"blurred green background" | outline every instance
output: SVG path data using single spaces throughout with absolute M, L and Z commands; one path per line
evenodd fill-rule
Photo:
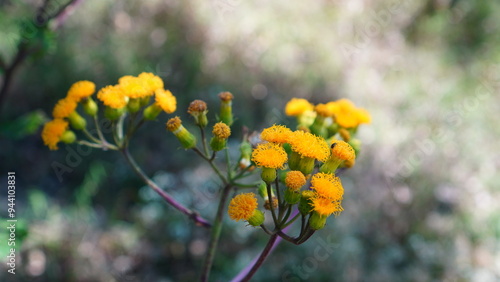
M 16 171 L 17 191 L 18 242 L 22 245 L 15 278 L 19 281 L 190 281 L 196 279 L 207 246 L 208 234 L 168 206 L 136 177 L 118 153 L 94 150 L 82 157 L 73 170 L 58 178 L 52 167 L 56 162 L 66 164 L 74 146 L 61 145 L 59 151 L 49 151 L 40 138 L 41 124 L 50 117 L 52 107 L 77 80 L 92 80 L 100 87 L 116 83 L 119 77 L 149 71 L 161 76 L 178 101 L 177 115 L 188 121 L 186 110 L 190 101 L 201 98 L 208 103 L 212 122 L 218 109 L 218 91 L 230 91 L 235 95 L 234 110 L 238 119 L 233 128 L 233 150 L 241 136 L 242 125 L 256 131 L 274 123 L 291 124 L 293 120 L 283 115 L 284 104 L 292 97 L 304 97 L 317 104 L 345 97 L 370 111 L 374 122 L 361 128 L 362 152 L 355 167 L 341 175 L 346 194 L 343 204 L 345 211 L 301 247 L 282 243 L 255 277 L 256 281 L 500 281 L 500 155 L 498 115 L 500 111 L 500 4 L 496 1 L 435 0 L 423 1 L 365 1 L 357 0 L 305 2 L 220 0 L 198 1 L 132 1 L 82 0 L 56 30 L 54 21 L 34 31 L 26 27 L 44 1 L 0 1 L 0 53 L 5 66 L 14 60 L 20 42 L 28 42 L 30 53 L 13 75 L 11 87 L 1 105 L 0 121 L 1 183 L 6 188 L 7 172 Z M 177 141 L 163 127 L 169 116 L 163 113 L 157 122 L 147 123 L 132 140 L 131 150 L 146 172 L 181 202 L 209 218 L 214 216 L 218 185 L 208 166 L 194 160 L 196 154 L 179 149 Z M 213 281 L 228 281 L 258 253 L 268 238 L 263 233 L 227 219 L 212 274 Z M 6 189 L 2 187 L 1 218 L 6 218 Z M 0 280 L 12 279 L 2 262 Z M 0 249 L 4 258 L 6 234 L 3 230 Z M 53 7 L 59 7 L 66 2 L 52 0 Z M 2 68 L 2 84 L 7 72 Z

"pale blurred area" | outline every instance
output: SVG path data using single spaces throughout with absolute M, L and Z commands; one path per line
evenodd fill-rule
M 31 102 L 24 102 L 19 109 L 49 111 L 51 107 L 45 100 L 55 101 L 73 81 L 90 78 L 100 86 L 115 83 L 118 76 L 151 71 L 161 76 L 179 100 L 179 115 L 183 115 L 190 100 L 201 98 L 212 104 L 215 115 L 218 90 L 228 90 L 235 94 L 235 113 L 239 120 L 235 126 L 259 130 L 274 123 L 292 124 L 292 119 L 283 115 L 284 104 L 293 97 L 306 98 L 317 104 L 346 97 L 372 114 L 372 124 L 360 127 L 359 138 L 364 144 L 355 167 L 341 175 L 345 190 L 344 212 L 314 236 L 335 243 L 334 251 L 324 261 L 315 257 L 316 238 L 299 247 L 284 243 L 255 276 L 256 281 L 325 281 L 333 277 L 337 281 L 500 281 L 500 127 L 497 122 L 500 109 L 500 4 L 494 1 L 482 2 L 459 0 L 405 1 L 244 1 L 240 0 L 178 1 L 92 1 L 83 2 L 60 30 L 52 52 L 38 64 L 26 65 L 12 91 L 27 98 L 30 91 L 34 92 Z M 133 215 L 124 219 L 110 211 L 124 209 L 111 201 L 84 208 L 89 213 L 85 236 L 61 234 L 62 238 L 53 244 L 68 242 L 65 246 L 74 252 L 74 260 L 85 262 L 72 267 L 76 281 L 99 278 L 103 281 L 139 281 L 153 277 L 157 281 L 189 280 L 196 276 L 196 269 L 175 268 L 183 262 L 200 265 L 206 245 L 206 234 L 194 227 L 186 228 L 182 217 L 145 192 L 131 197 L 141 204 L 124 201 L 132 206 Z M 188 192 L 204 185 L 211 191 L 215 186 L 195 179 L 209 174 L 204 166 L 194 169 L 176 148 L 158 148 L 183 165 L 170 165 L 168 159 L 154 160 L 153 146 L 139 149 L 149 172 L 187 186 L 186 191 L 173 193 L 207 215 L 214 211 L 202 200 L 191 200 Z M 231 279 L 265 243 L 265 234 L 228 221 L 224 230 L 227 244 L 218 253 L 213 275 L 223 280 Z M 45 272 L 54 262 L 45 257 L 45 240 L 39 240 L 39 224 L 45 232 L 77 224 L 72 218 L 33 222 L 25 243 L 29 263 L 24 264 L 26 275 L 44 280 L 51 276 Z M 111 183 L 120 183 L 119 175 L 130 173 L 123 164 L 123 171 L 97 183 L 91 195 Z M 168 223 L 169 236 L 145 236 L 147 230 Z M 153 137 L 143 137 L 147 144 L 166 138 L 159 124 Z M 128 180 L 132 191 L 143 185 L 137 180 Z M 174 221 L 163 222 L 162 215 L 175 217 Z M 99 168 L 100 156 L 96 152 L 92 157 Z M 56 219 L 60 211 L 45 212 Z M 81 173 L 74 181 L 81 182 L 86 172 Z M 49 167 L 45 177 L 54 177 Z M 59 185 L 46 180 L 44 186 Z M 57 158 L 44 151 L 45 158 Z

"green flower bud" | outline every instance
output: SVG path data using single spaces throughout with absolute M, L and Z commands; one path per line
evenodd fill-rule
M 253 226 L 259 226 L 264 223 L 265 217 L 265 216 L 263 212 L 257 209 L 256 209 L 253 214 L 248 220 L 248 223 Z
M 154 103 L 143 110 L 143 115 L 146 120 L 154 120 L 162 111 L 162 109 L 158 104 Z
M 81 130 L 85 128 L 87 124 L 86 120 L 75 111 L 74 110 L 68 117 L 71 127 L 77 130 Z
M 313 212 L 309 220 L 309 225 L 312 229 L 317 230 L 323 229 L 326 223 L 327 217 L 328 216 L 322 216 L 315 212 Z
M 62 135 L 59 140 L 65 143 L 68 144 L 74 143 L 76 140 L 76 136 L 74 132 L 70 130 L 66 130 Z
M 95 101 L 90 97 L 88 97 L 82 101 L 82 105 L 84 110 L 87 115 L 92 116 L 92 117 L 96 115 L 98 111 L 98 107 Z

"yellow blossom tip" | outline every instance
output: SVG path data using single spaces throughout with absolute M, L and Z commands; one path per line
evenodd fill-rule
M 351 145 L 344 141 L 340 140 L 332 140 L 330 148 L 331 148 L 331 153 L 333 158 L 334 157 L 343 160 L 351 160 L 355 159 L 355 152 Z
M 73 99 L 69 97 L 65 97 L 67 98 L 60 99 L 55 106 L 53 110 L 53 117 L 57 119 L 60 118 L 66 118 L 72 113 L 76 110 L 77 104 L 77 102 Z
M 289 171 L 286 176 L 285 181 L 286 186 L 291 189 L 296 191 L 300 189 L 301 187 L 305 185 L 306 181 L 306 179 L 302 172 L 298 171 Z
M 67 94 L 67 97 L 76 101 L 76 102 L 80 102 L 81 100 L 90 96 L 94 93 L 96 88 L 94 83 L 93 82 L 84 80 L 85 81 L 79 81 L 74 83 L 70 88 Z
M 170 114 L 174 112 L 175 112 L 177 105 L 177 101 L 175 96 L 168 90 L 161 89 L 157 89 L 155 92 L 155 98 L 156 104 L 160 106 L 166 113 Z
M 54 120 L 47 122 L 44 126 L 41 134 L 44 144 L 48 146 L 50 150 L 56 150 L 58 149 L 57 144 L 60 140 L 61 137 L 68 127 L 68 122 L 62 119 L 55 118 Z
M 327 105 L 328 104 L 319 104 L 317 105 L 316 105 L 314 110 L 318 113 L 317 114 L 323 117 L 328 117 L 333 115 L 333 113 Z
M 310 102 L 305 99 L 299 98 L 293 98 L 286 104 L 285 109 L 285 114 L 289 116 L 298 116 L 307 111 L 311 111 L 315 108 L 314 107 Z
M 216 123 L 213 127 L 213 131 L 212 132 L 214 136 L 220 139 L 226 139 L 230 136 L 231 132 L 230 127 L 224 123 L 222 122 L 218 122 L 220 123 Z
M 253 150 L 251 159 L 257 166 L 261 167 L 279 169 L 283 168 L 284 165 L 287 160 L 287 154 L 283 148 L 283 147 L 278 144 L 272 143 L 261 143 Z
M 301 156 L 316 159 L 323 162 L 327 160 L 330 154 L 328 145 L 324 139 L 308 132 L 298 130 L 291 133 L 288 143 L 291 145 L 293 151 L 294 151 L 301 155 Z
M 124 108 L 127 104 L 128 101 L 126 96 L 125 96 L 123 91 L 119 85 L 109 85 L 99 90 L 98 95 L 97 93 L 97 98 L 102 101 L 105 106 L 115 109 L 119 109 Z
M 280 144 L 287 143 L 289 139 L 292 132 L 290 129 L 285 126 L 281 125 L 274 125 L 270 127 L 263 130 L 261 134 L 261 139 L 269 142 L 280 143 Z
M 314 197 L 316 198 L 312 198 L 312 204 L 313 210 L 317 213 L 322 216 L 329 216 L 332 214 L 338 215 L 339 213 L 343 211 L 340 201 L 332 201 L 331 199 L 319 197 Z
M 344 190 L 341 183 L 340 178 L 332 174 L 327 173 L 323 173 L 319 172 L 312 176 L 311 183 L 311 189 L 315 192 L 318 197 L 327 198 L 331 200 L 337 201 L 341 200 L 343 196 Z
M 236 196 L 231 200 L 229 206 L 228 211 L 229 217 L 233 220 L 238 221 L 243 220 L 247 220 L 251 218 L 258 206 L 256 195 L 253 193 L 244 193 Z

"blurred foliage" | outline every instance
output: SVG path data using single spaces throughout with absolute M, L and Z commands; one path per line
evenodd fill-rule
M 495 1 L 318 1 L 292 4 L 288 1 L 136 1 L 83 1 L 56 32 L 39 32 L 38 53 L 28 59 L 16 73 L 9 96 L 2 106 L 0 127 L 1 171 L 17 171 L 19 216 L 27 222 L 27 235 L 23 242 L 19 279 L 38 281 L 189 281 L 195 279 L 209 236 L 165 204 L 136 178 L 117 153 L 91 151 L 60 183 L 51 167 L 56 162 L 65 163 L 70 150 L 67 146 L 54 153 L 43 146 L 37 129 L 56 101 L 64 96 L 71 83 L 85 79 L 95 81 L 99 87 L 115 83 L 119 76 L 149 71 L 159 74 L 178 99 L 178 115 L 186 117 L 184 109 L 192 99 L 203 99 L 209 104 L 210 116 L 214 119 L 218 91 L 227 90 L 235 93 L 236 139 L 243 124 L 255 131 L 272 124 L 291 121 L 282 114 L 283 105 L 290 97 L 303 97 L 319 103 L 345 96 L 373 113 L 373 124 L 359 131 L 364 144 L 357 166 L 341 176 L 346 192 L 344 203 L 345 211 L 309 242 L 297 247 L 283 242 L 256 276 L 255 281 L 337 280 L 342 281 L 499 281 L 500 213 L 498 209 L 500 170 L 497 117 L 500 107 L 500 36 L 500 4 Z M 194 154 L 184 152 L 164 130 L 165 115 L 156 123 L 147 124 L 132 142 L 132 152 L 147 173 L 182 202 L 209 218 L 214 212 L 213 202 L 218 185 L 206 167 L 192 163 Z M 222 244 L 212 274 L 222 281 L 230 279 L 254 257 L 263 245 L 266 237 L 235 222 L 225 222 Z M 18 19 L 32 19 L 39 1 L 0 1 L 0 53 L 7 63 L 12 59 L 23 30 Z M 325 250 L 324 241 L 332 248 L 327 257 L 318 257 L 316 249 Z M 2 267 L 0 279 L 7 277 Z

